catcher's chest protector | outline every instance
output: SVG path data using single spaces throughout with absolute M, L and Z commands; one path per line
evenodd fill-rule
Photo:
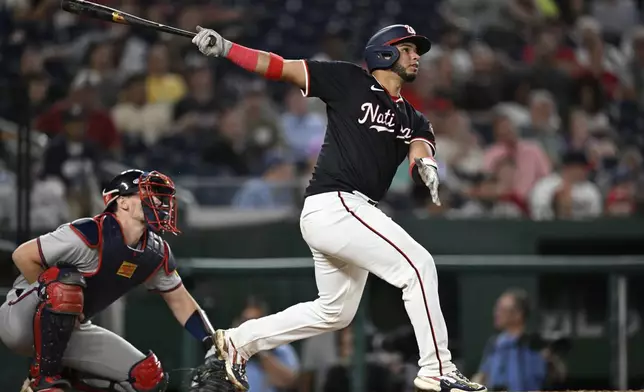
M 74 227 L 81 236 L 85 236 L 87 245 L 98 248 L 99 266 L 95 273 L 86 277 L 87 287 L 84 291 L 85 297 L 84 316 L 88 318 L 103 310 L 132 289 L 143 283 L 161 268 L 168 270 L 166 265 L 168 254 L 163 238 L 149 230 L 138 249 L 133 249 L 126 245 L 120 225 L 114 216 L 106 213 L 88 222 L 74 223 Z M 97 241 L 93 246 L 91 241 L 94 237 Z

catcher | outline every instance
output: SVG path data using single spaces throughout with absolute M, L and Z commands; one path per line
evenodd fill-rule
M 206 315 L 182 284 L 170 247 L 159 235 L 166 232 L 180 234 L 176 226 L 177 211 L 174 185 L 170 177 L 155 171 L 128 170 L 115 177 L 103 192 L 105 211 L 96 217 L 80 219 L 61 226 L 56 230 L 22 244 L 13 254 L 13 261 L 21 273 L 0 309 L 0 339 L 15 353 L 33 356 L 28 378 L 20 392 L 63 392 L 72 387 L 81 391 L 162 392 L 167 388 L 169 377 L 153 352 L 143 353 L 119 336 L 92 323 L 90 319 L 141 283 L 150 290 L 159 292 L 179 322 L 208 349 L 212 346 L 212 329 Z

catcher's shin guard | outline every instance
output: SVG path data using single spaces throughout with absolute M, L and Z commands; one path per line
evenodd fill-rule
M 169 380 L 168 374 L 164 372 L 161 363 L 153 352 L 149 351 L 148 355 L 142 360 L 133 365 L 129 372 L 129 378 L 128 380 L 132 387 L 138 392 L 164 392 L 168 386 Z
M 30 373 L 32 379 L 31 388 L 35 391 L 48 391 L 56 386 L 65 387 L 69 385 L 66 381 L 61 380 L 60 374 L 62 370 L 62 358 L 78 318 L 82 313 L 84 301 L 83 292 L 85 281 L 80 272 L 71 268 L 50 267 L 38 277 L 40 302 L 34 315 L 33 326 L 35 355 L 31 366 Z

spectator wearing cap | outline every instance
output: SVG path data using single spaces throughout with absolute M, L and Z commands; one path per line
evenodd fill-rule
M 74 81 L 68 96 L 64 99 L 54 104 L 51 108 L 36 119 L 35 124 L 36 129 L 46 133 L 51 137 L 65 132 L 65 123 L 64 119 L 65 113 L 75 107 L 79 107 L 86 117 L 87 124 L 85 136 L 88 140 L 94 142 L 100 147 L 105 150 L 110 150 L 114 151 L 120 147 L 120 137 L 109 112 L 103 109 L 100 105 L 96 92 L 98 81 L 96 78 L 89 75 L 80 75 Z
M 99 191 L 96 176 L 95 178 L 96 169 L 100 161 L 100 153 L 97 145 L 86 138 L 89 118 L 87 113 L 79 106 L 74 106 L 61 114 L 61 121 L 63 125 L 63 132 L 55 136 L 48 145 L 44 153 L 43 166 L 41 177 L 46 180 L 54 178 L 61 181 L 65 186 L 67 198 L 70 203 L 71 216 L 87 216 L 92 215 L 96 212 L 93 207 L 93 200 L 86 195 L 95 195 Z
M 599 217 L 602 213 L 602 196 L 597 185 L 588 180 L 589 170 L 589 162 L 583 152 L 570 151 L 564 156 L 562 161 L 563 165 L 559 171 L 540 180 L 535 186 L 530 196 L 530 207 L 532 218 L 536 220 L 569 219 L 587 219 Z
M 295 200 L 295 192 L 293 188 L 294 170 L 294 165 L 290 160 L 282 156 L 274 155 L 267 159 L 265 170 L 261 178 L 256 178 L 248 180 L 233 198 L 233 207 L 244 209 L 261 209 L 282 208 L 293 207 Z
M 494 131 L 495 143 L 489 147 L 485 153 L 483 160 L 483 167 L 485 172 L 490 173 L 494 173 L 500 162 L 506 160 L 514 161 L 515 171 L 513 185 L 514 194 L 521 200 L 525 200 L 535 183 L 547 175 L 551 172 L 551 164 L 547 156 L 539 144 L 533 141 L 521 139 L 515 126 L 511 120 L 503 113 L 497 113 L 494 123 Z

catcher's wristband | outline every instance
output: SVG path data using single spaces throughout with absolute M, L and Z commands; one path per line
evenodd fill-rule
M 208 351 L 213 345 L 212 337 L 214 333 L 212 326 L 205 312 L 197 308 L 185 323 L 184 328 L 203 345 L 205 351 Z

